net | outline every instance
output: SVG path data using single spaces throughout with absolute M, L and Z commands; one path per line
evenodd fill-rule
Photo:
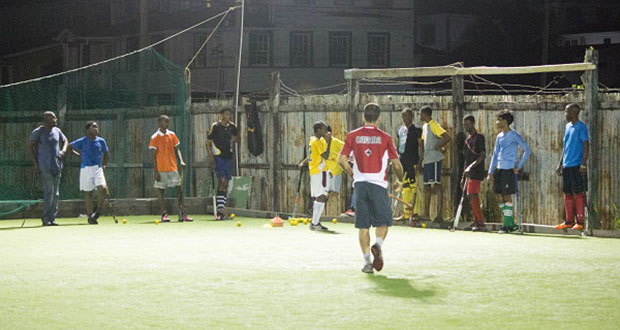
M 39 174 L 34 176 L 28 141 L 30 132 L 41 124 L 43 111 L 54 111 L 58 118 L 58 126 L 71 142 L 85 134 L 84 126 L 89 119 L 98 121 L 101 135 L 107 142 L 110 149 L 110 158 L 106 175 L 111 193 L 115 197 L 138 197 L 144 195 L 144 183 L 135 180 L 145 180 L 144 170 L 153 165 L 148 153 L 148 139 L 157 129 L 157 115 L 166 114 L 171 117 L 171 126 L 182 141 L 189 141 L 189 121 L 185 106 L 188 99 L 183 68 L 170 61 L 151 47 L 140 52 L 77 70 L 25 82 L 0 87 L 0 147 L 3 151 L 0 155 L 0 200 L 32 200 L 42 196 Z M 65 167 L 61 181 L 60 199 L 80 198 L 78 179 L 79 157 L 68 157 L 65 161 Z M 184 143 L 181 150 L 189 157 L 187 150 L 188 143 Z M 139 194 L 131 189 L 143 190 Z

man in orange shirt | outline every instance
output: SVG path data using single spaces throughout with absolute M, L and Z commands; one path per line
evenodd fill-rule
M 194 220 L 186 215 L 183 200 L 182 181 L 177 170 L 177 162 L 175 154 L 178 155 L 181 166 L 185 167 L 186 165 L 183 160 L 181 152 L 179 148 L 180 142 L 175 133 L 167 129 L 169 125 L 169 117 L 165 115 L 161 115 L 158 120 L 159 128 L 157 132 L 150 138 L 149 149 L 153 151 L 153 157 L 155 181 L 154 186 L 158 191 L 158 196 L 161 213 L 161 222 L 170 222 L 165 206 L 164 195 L 165 189 L 169 187 L 177 187 L 178 193 L 179 217 L 178 222 L 190 222 Z

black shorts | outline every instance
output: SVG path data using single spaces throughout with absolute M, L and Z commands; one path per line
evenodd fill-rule
M 375 184 L 366 182 L 357 182 L 354 187 L 355 207 L 355 228 L 362 229 L 368 229 L 372 225 L 373 227 L 388 226 L 388 227 L 392 225 L 392 211 L 388 194 L 387 189 Z
M 423 175 L 424 185 L 439 184 L 441 183 L 442 167 L 442 161 L 440 160 L 433 163 L 428 163 L 423 165 Z
M 566 194 L 579 194 L 587 191 L 587 175 L 581 174 L 579 165 L 574 167 L 562 167 L 563 187 L 563 192 Z
M 493 175 L 493 189 L 495 194 L 504 195 L 511 195 L 516 193 L 516 175 L 512 169 L 496 169 Z

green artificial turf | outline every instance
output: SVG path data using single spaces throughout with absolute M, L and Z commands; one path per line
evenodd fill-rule
M 21 220 L 0 221 L 0 329 L 56 329 L 225 328 L 300 329 L 335 328 L 346 329 L 381 328 L 404 329 L 436 328 L 489 329 L 513 328 L 532 329 L 616 329 L 620 323 L 620 240 L 556 236 L 507 235 L 393 227 L 384 244 L 385 269 L 373 276 L 362 273 L 363 260 L 357 242 L 357 233 L 351 224 L 328 224 L 334 233 L 309 232 L 308 226 L 270 228 L 266 219 L 241 219 L 222 222 L 206 221 L 207 217 L 198 217 L 195 223 L 152 224 L 155 216 L 130 216 L 127 224 L 113 224 L 109 218 L 102 218 L 98 226 L 83 225 L 86 219 L 59 219 L 60 227 L 40 227 L 37 220 L 30 220 L 20 229 Z M 238 220 L 244 224 L 239 228 L 234 225 Z

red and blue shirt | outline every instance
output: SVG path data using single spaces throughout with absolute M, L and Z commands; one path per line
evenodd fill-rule
M 354 182 L 367 182 L 375 184 L 387 189 L 388 185 L 387 176 L 388 159 L 397 159 L 399 158 L 390 135 L 373 126 L 364 126 L 349 133 L 346 137 L 341 155 L 349 156 L 352 152 L 354 160 L 353 173 Z

